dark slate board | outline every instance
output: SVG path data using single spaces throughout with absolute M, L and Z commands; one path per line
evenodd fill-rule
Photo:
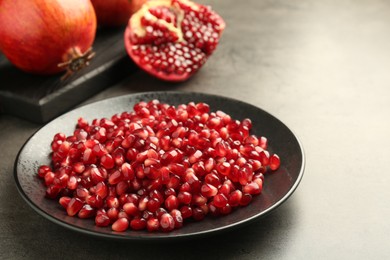
M 96 53 L 89 66 L 65 81 L 61 81 L 62 73 L 52 76 L 41 76 L 28 74 L 18 69 L 8 62 L 4 56 L 0 53 L 0 107 L 1 113 L 6 113 L 38 123 L 45 123 L 76 106 L 76 105 L 127 76 L 134 71 L 136 66 L 130 59 L 126 53 L 123 41 L 124 28 L 98 29 L 93 48 Z

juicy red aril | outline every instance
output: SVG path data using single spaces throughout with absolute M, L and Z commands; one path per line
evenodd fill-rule
M 163 231 L 167 232 L 173 230 L 175 227 L 175 221 L 173 217 L 168 213 L 164 213 L 160 218 L 160 226 L 162 230 Z
M 66 209 L 71 199 L 70 197 L 64 196 L 60 198 L 59 201 L 60 205 L 64 208 Z
M 171 195 L 167 197 L 165 201 L 165 208 L 169 211 L 174 210 L 172 209 L 177 209 L 179 204 L 179 201 L 175 195 Z
M 112 230 L 119 232 L 122 232 L 128 229 L 129 225 L 129 223 L 128 219 L 124 218 L 121 218 L 117 220 L 112 224 Z
M 95 217 L 95 222 L 96 226 L 103 227 L 108 226 L 110 223 L 110 219 L 107 214 L 103 213 L 105 214 L 101 213 L 103 214 L 97 214 Z
M 217 207 L 221 208 L 227 205 L 228 201 L 227 197 L 223 194 L 216 194 L 218 195 L 214 196 L 213 201 L 214 205 Z
M 47 173 L 51 171 L 51 168 L 50 167 L 46 165 L 43 165 L 39 167 L 38 171 L 38 175 L 40 178 L 44 178 L 46 174 Z
M 131 202 L 129 202 L 123 205 L 123 209 L 128 215 L 135 216 L 139 215 L 140 213 L 137 206 L 133 203 Z
M 145 228 L 147 224 L 146 220 L 143 218 L 135 218 L 133 219 L 132 219 L 130 223 L 130 227 L 134 230 L 140 230 L 145 229 Z
M 242 192 L 240 190 L 236 190 L 232 192 L 231 192 L 229 196 L 229 203 L 232 207 L 236 207 L 236 206 L 240 205 L 242 197 Z
M 52 140 L 52 165 L 42 165 L 37 170 L 37 175 L 46 184 L 46 197 L 59 200 L 59 204 L 66 210 L 68 215 L 83 218 L 94 218 L 96 226 L 111 226 L 112 230 L 120 232 L 127 230 L 169 231 L 182 227 L 188 219 L 200 221 L 208 215 L 217 216 L 226 215 L 240 207 L 250 204 L 254 197 L 262 192 L 265 172 L 277 170 L 280 166 L 280 157 L 267 151 L 268 143 L 266 137 L 250 134 L 252 123 L 249 119 L 235 120 L 222 111 L 210 112 L 210 107 L 204 103 L 190 103 L 173 106 L 153 100 L 149 102 L 139 102 L 134 107 L 134 111 L 114 115 L 111 119 L 94 119 L 91 124 L 84 120 L 79 121 L 72 135 L 57 134 Z
M 261 187 L 256 181 L 255 183 L 254 181 L 249 183 L 244 186 L 243 187 L 242 189 L 244 193 L 247 193 L 252 195 L 261 193 L 262 189 L 262 185 Z
M 147 220 L 146 227 L 149 232 L 151 232 L 158 231 L 160 226 L 159 220 L 156 218 L 151 218 Z
M 93 196 L 89 196 L 86 200 L 87 203 L 91 206 L 98 209 L 98 208 L 102 208 L 103 206 L 103 199 L 98 195 L 91 195 Z
M 95 212 L 96 210 L 89 205 L 87 204 L 85 204 L 80 210 L 78 213 L 78 217 L 81 218 L 91 218 L 95 216 Z
M 191 203 L 192 199 L 192 194 L 190 192 L 186 191 L 181 191 L 183 192 L 179 192 L 178 197 L 177 195 L 178 201 L 179 203 L 185 205 L 187 205 Z
M 117 220 L 118 218 L 119 212 L 117 208 L 109 208 L 107 211 L 107 215 L 110 219 L 111 222 L 113 222 Z
M 203 210 L 201 208 L 197 207 L 193 209 L 192 214 L 193 219 L 197 221 L 203 220 L 205 218 L 205 214 Z
M 278 155 L 274 154 L 270 157 L 270 160 L 269 165 L 271 170 L 277 170 L 279 168 L 280 164 L 280 159 Z
M 175 228 L 178 229 L 176 228 L 181 228 L 183 225 L 183 219 L 182 215 L 180 211 L 176 209 L 175 209 L 170 212 L 170 213 L 174 220 L 175 224 Z
M 49 186 L 48 186 L 46 190 L 46 197 L 49 198 L 53 199 L 57 197 L 60 193 L 61 190 L 61 186 L 54 184 Z
M 212 185 L 207 183 L 206 183 L 201 186 L 201 194 L 206 197 L 213 197 L 218 193 L 218 189 Z
M 67 207 L 66 209 L 67 213 L 69 216 L 73 216 L 77 214 L 80 211 L 84 204 L 79 198 L 72 198 L 69 202 Z

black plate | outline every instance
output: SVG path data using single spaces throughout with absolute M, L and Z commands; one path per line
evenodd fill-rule
M 303 175 L 304 165 L 304 155 L 302 147 L 299 141 L 289 128 L 278 119 L 261 109 L 249 104 L 229 98 L 219 96 L 197 93 L 175 92 L 151 92 L 123 96 L 109 99 L 81 107 L 61 116 L 44 126 L 31 137 L 22 148 L 15 162 L 15 180 L 20 194 L 30 206 L 40 214 L 53 222 L 70 229 L 91 235 L 109 238 L 136 240 L 152 240 L 191 237 L 209 234 L 238 227 L 271 212 L 288 199 L 297 187 Z M 110 117 L 118 112 L 131 111 L 134 104 L 142 100 L 146 101 L 156 99 L 174 105 L 191 102 L 205 102 L 209 104 L 212 111 L 221 110 L 229 114 L 235 119 L 251 118 L 253 125 L 252 133 L 268 137 L 270 152 L 276 152 L 280 157 L 282 161 L 281 167 L 274 173 L 266 175 L 263 192 L 254 198 L 249 206 L 234 211 L 229 215 L 217 218 L 207 218 L 203 221 L 187 223 L 182 228 L 169 233 L 149 233 L 145 231 L 128 231 L 121 233 L 111 231 L 110 227 L 104 228 L 95 227 L 93 220 L 85 220 L 74 217 L 68 217 L 57 201 L 45 199 L 45 188 L 41 181 L 36 176 L 36 171 L 41 164 L 49 164 L 50 142 L 55 133 L 60 132 L 71 134 L 79 117 L 83 117 L 90 121 L 94 118 Z

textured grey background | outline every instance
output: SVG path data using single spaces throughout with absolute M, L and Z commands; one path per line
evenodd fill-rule
M 259 0 L 234 1 L 230 0 L 201 1 L 210 4 L 226 19 L 227 27 L 219 48 L 200 72 L 188 82 L 174 85 L 160 82 L 139 72 L 92 98 L 85 103 L 115 96 L 143 91 L 162 90 L 196 91 L 233 97 L 258 106 L 276 116 L 293 129 L 303 143 L 307 158 L 305 174 L 300 186 L 290 199 L 272 214 L 242 229 L 208 238 L 172 243 L 141 243 L 110 241 L 82 235 L 55 225 L 34 212 L 18 195 L 13 178 L 13 163 L 18 151 L 30 135 L 41 126 L 6 115 L 0 115 L 0 259 L 47 259 L 51 258 L 98 259 L 196 259 L 204 258 L 221 259 L 384 259 L 390 257 L 389 237 L 390 233 L 389 182 L 390 134 L 390 2 L 378 0 L 326 0 L 322 1 L 296 0 L 273 1 Z

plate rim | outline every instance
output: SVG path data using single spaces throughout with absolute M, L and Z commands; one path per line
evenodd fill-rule
M 70 230 L 97 237 L 113 239 L 138 241 L 159 241 L 169 239 L 178 239 L 198 237 L 223 231 L 228 231 L 246 224 L 248 224 L 257 219 L 264 217 L 276 209 L 289 199 L 302 181 L 306 164 L 306 155 L 302 143 L 296 133 L 282 121 L 267 111 L 250 103 L 226 96 L 192 91 L 188 92 L 184 91 L 149 91 L 145 92 L 141 92 L 121 95 L 100 100 L 95 101 L 81 106 L 76 107 L 44 124 L 31 134 L 21 147 L 17 154 L 14 164 L 14 179 L 18 192 L 27 204 L 37 212 L 38 214 L 52 222 Z M 133 98 L 139 96 L 151 95 L 159 95 L 163 94 L 167 95 L 197 95 L 206 96 L 210 98 L 216 98 L 229 100 L 233 102 L 238 102 L 261 110 L 269 116 L 276 120 L 291 132 L 292 136 L 296 139 L 302 160 L 298 175 L 292 186 L 288 190 L 281 198 L 266 209 L 248 218 L 245 218 L 233 223 L 216 228 L 195 232 L 170 235 L 170 232 L 167 233 L 159 232 L 159 236 L 143 236 L 144 233 L 139 232 L 140 235 L 127 236 L 126 233 L 120 232 L 104 233 L 91 230 L 90 229 L 75 225 L 54 217 L 43 210 L 31 200 L 22 187 L 19 180 L 17 168 L 21 154 L 26 146 L 35 135 L 45 127 L 57 120 L 68 116 L 75 111 L 79 109 L 95 105 L 97 103 L 109 102 L 116 99 Z M 137 234 L 138 230 L 133 233 Z

